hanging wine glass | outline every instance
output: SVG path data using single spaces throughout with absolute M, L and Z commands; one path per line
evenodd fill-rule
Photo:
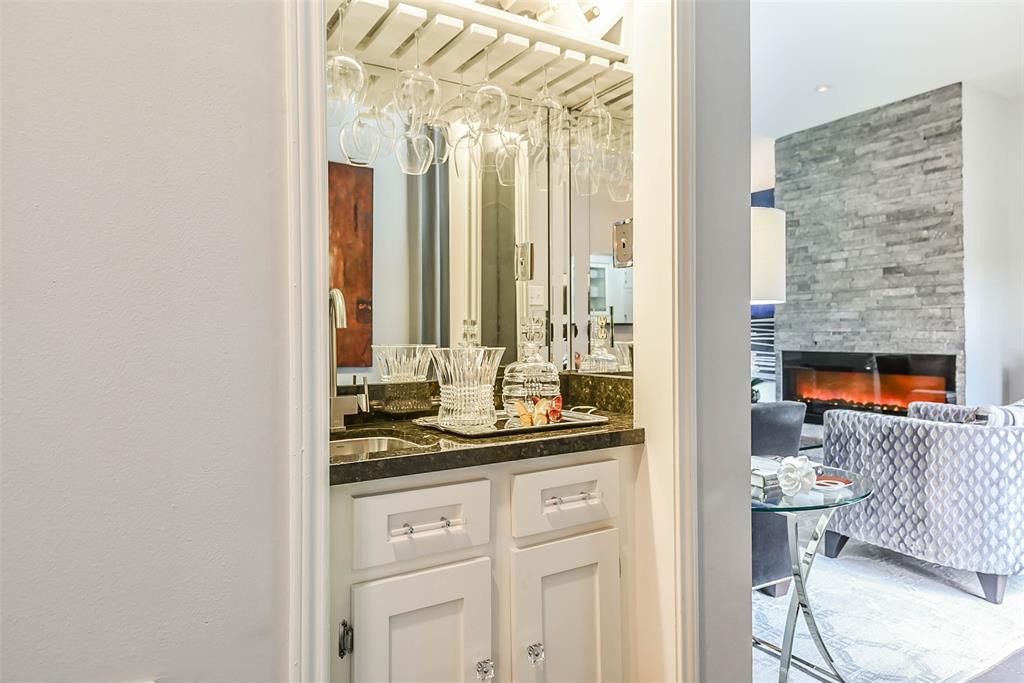
M 460 75 L 459 93 L 441 106 L 437 116 L 451 123 L 460 122 L 466 126 L 471 134 L 475 136 L 480 131 L 480 121 L 477 113 L 469 104 L 464 83 L 464 71 Z
M 414 36 L 416 59 L 414 68 L 403 71 L 398 76 L 393 95 L 393 100 L 398 114 L 404 123 L 411 128 L 416 128 L 436 114 L 441 104 L 441 89 L 436 79 L 421 68 L 419 57 L 419 29 Z
M 353 120 L 346 123 L 341 127 L 339 134 L 339 143 L 342 151 L 350 164 L 358 166 L 371 166 L 376 159 L 379 151 L 381 140 L 380 132 L 374 122 L 367 120 L 361 115 L 357 115 Z
M 431 138 L 434 146 L 433 164 L 443 164 L 447 162 L 451 153 L 451 127 L 448 122 L 440 118 L 437 118 L 426 125 L 427 133 Z
M 607 184 L 609 195 L 612 201 L 619 202 L 628 202 L 632 197 L 633 186 L 632 175 L 632 168 L 627 166 L 620 172 L 614 175 L 608 179 Z
M 455 174 L 459 177 L 466 177 L 474 171 L 478 172 L 482 165 L 481 160 L 482 153 L 481 140 L 481 134 L 471 131 L 468 126 L 464 126 L 465 130 L 452 147 L 450 156 L 454 161 Z
M 480 135 L 480 147 L 477 159 L 476 170 L 478 178 L 482 179 L 487 174 L 493 174 L 497 173 L 496 152 L 501 143 L 498 137 L 498 133 L 485 133 Z
M 469 104 L 464 83 L 464 72 L 460 76 L 459 93 L 441 106 L 436 119 L 447 122 L 448 159 L 452 161 L 456 175 L 461 178 L 478 166 L 479 148 L 479 117 Z M 435 157 L 439 156 L 435 149 Z
M 506 187 L 515 185 L 515 178 L 518 172 L 520 152 L 518 135 L 503 130 L 499 135 L 500 139 L 494 153 L 496 173 L 499 184 Z
M 582 145 L 593 151 L 607 146 L 610 139 L 612 127 L 612 117 L 607 108 L 597 99 L 596 78 L 592 83 L 592 97 L 579 113 L 576 120 L 576 125 Z
M 573 165 L 573 179 L 576 192 L 581 196 L 591 196 L 597 194 L 599 187 L 599 178 L 593 156 L 583 156 Z
M 422 132 L 413 133 L 411 130 L 397 139 L 394 146 L 395 155 L 401 170 L 408 175 L 422 175 L 426 173 L 434 159 L 435 150 L 433 142 L 430 137 Z
M 505 128 L 508 131 L 513 133 L 528 132 L 530 117 L 530 112 L 524 104 L 523 97 L 517 96 L 515 99 L 515 105 L 511 106 L 506 117 Z
M 344 32 L 343 28 L 344 16 L 347 6 L 343 5 L 341 9 L 341 16 L 337 31 L 339 35 L 339 44 L 337 49 L 332 51 L 327 55 L 326 68 L 327 98 L 337 106 L 344 107 L 356 107 L 362 103 L 368 79 L 366 69 L 362 62 L 352 55 L 345 52 L 344 45 Z
M 530 121 L 530 132 L 531 142 L 536 145 L 547 144 L 553 134 L 559 133 L 567 124 L 567 112 L 557 98 L 551 95 L 548 88 L 547 72 L 545 68 L 544 83 L 541 90 L 531 102 L 532 114 Z
M 547 192 L 549 189 L 559 187 L 565 183 L 568 174 L 569 162 L 567 147 L 562 144 L 545 144 L 531 148 L 530 171 L 535 187 L 542 192 Z
M 479 129 L 486 133 L 496 132 L 504 123 L 507 115 L 509 106 L 507 93 L 501 86 L 490 80 L 489 59 L 490 47 L 484 49 L 485 76 L 484 80 L 472 86 L 467 93 L 468 108 L 474 112 L 479 122 Z
M 394 112 L 394 107 L 390 100 L 382 106 L 376 105 L 372 105 L 364 115 L 368 120 L 372 120 L 375 124 L 383 139 L 387 143 L 393 143 L 403 132 L 401 125 L 397 120 L 397 116 Z

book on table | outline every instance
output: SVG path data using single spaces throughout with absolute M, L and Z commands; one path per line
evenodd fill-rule
M 778 485 L 778 469 L 782 458 L 767 456 L 751 456 L 751 485 L 763 488 L 770 488 Z
M 774 500 L 782 497 L 783 495 L 781 488 L 777 486 L 773 486 L 766 488 L 754 485 L 751 485 L 751 498 L 760 501 Z

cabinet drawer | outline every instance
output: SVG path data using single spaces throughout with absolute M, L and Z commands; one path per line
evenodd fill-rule
M 619 513 L 619 464 L 616 459 L 517 475 L 514 476 L 512 490 L 512 533 L 514 537 L 526 536 L 616 517 Z
M 490 480 L 481 480 L 455 484 L 357 497 L 353 499 L 353 569 L 360 569 L 488 543 L 490 528 Z

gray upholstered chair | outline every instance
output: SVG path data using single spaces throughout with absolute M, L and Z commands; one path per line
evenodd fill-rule
M 792 574 L 787 547 L 787 524 L 785 518 L 778 514 L 759 512 L 751 514 L 752 534 L 752 585 L 767 594 L 777 597 L 787 592 Z M 751 404 L 751 454 L 791 456 L 798 453 L 806 408 L 805 403 L 790 401 Z
M 908 417 L 883 416 L 872 413 L 834 410 L 824 414 L 824 463 L 870 475 L 876 484 L 874 494 L 863 503 L 836 511 L 826 536 L 826 556 L 836 557 L 849 537 L 943 566 L 976 572 L 987 600 L 1000 604 L 1008 576 L 1024 572 L 1024 427 L 992 427 L 964 422 L 975 410 L 964 406 L 911 402 Z

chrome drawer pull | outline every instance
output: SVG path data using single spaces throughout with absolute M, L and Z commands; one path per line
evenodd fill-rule
M 410 536 L 417 534 L 424 533 L 441 529 L 448 529 L 465 526 L 465 521 L 461 518 L 449 519 L 442 516 L 439 521 L 417 525 L 413 525 L 409 523 L 405 523 L 399 528 L 391 529 L 389 533 L 391 538 Z
M 601 496 L 599 492 L 581 492 L 578 494 L 567 496 L 554 496 L 546 500 L 544 504 L 546 508 L 558 507 L 564 504 L 579 502 L 591 503 L 593 501 L 599 500 Z

